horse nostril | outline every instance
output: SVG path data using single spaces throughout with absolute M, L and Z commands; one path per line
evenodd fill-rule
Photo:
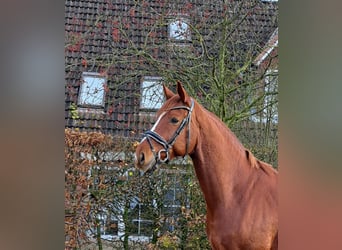
M 142 166 L 145 160 L 145 158 L 144 153 L 141 153 L 140 156 L 139 162 Z

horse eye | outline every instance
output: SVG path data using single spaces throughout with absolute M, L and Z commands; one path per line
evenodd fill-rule
M 175 124 L 178 123 L 179 120 L 176 118 L 174 117 L 171 119 L 171 123 Z

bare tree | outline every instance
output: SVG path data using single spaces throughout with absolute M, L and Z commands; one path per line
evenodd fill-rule
M 276 55 L 271 55 L 266 65 L 260 68 L 255 65 L 255 59 L 263 50 L 267 41 L 277 26 L 277 12 L 274 3 L 266 3 L 257 0 L 247 1 L 168 1 L 129 1 L 117 3 L 113 1 L 99 1 L 95 3 L 89 3 L 86 17 L 79 18 L 76 9 L 66 13 L 73 13 L 66 25 L 65 43 L 66 59 L 66 109 L 73 126 L 83 127 L 83 121 L 93 119 L 101 125 L 95 128 L 106 133 L 105 124 L 109 120 L 116 126 L 113 130 L 127 129 L 127 124 L 119 125 L 120 115 L 132 114 L 129 121 L 130 136 L 137 138 L 141 129 L 149 128 L 152 121 L 148 116 L 142 116 L 140 108 L 141 98 L 141 77 L 146 76 L 158 76 L 163 83 L 173 88 L 176 81 L 182 81 L 188 92 L 229 126 L 247 146 L 260 158 L 277 166 L 277 72 L 273 68 L 277 61 Z M 121 162 L 122 168 L 114 172 L 108 173 L 108 162 L 102 162 L 100 155 L 88 162 L 73 156 L 75 149 L 78 154 L 86 150 L 79 145 L 80 149 L 68 148 L 66 160 L 66 208 L 67 212 L 66 227 L 70 226 L 68 244 L 72 247 L 79 246 L 88 239 L 85 230 L 92 230 L 92 235 L 97 235 L 97 246 L 101 247 L 101 213 L 114 214 L 125 226 L 121 248 L 129 249 L 128 237 L 137 228 L 132 223 L 132 217 L 146 207 L 135 207 L 137 203 L 147 205 L 149 215 L 145 218 L 149 223 L 153 245 L 157 245 L 161 248 L 170 243 L 170 239 L 174 239 L 173 246 L 206 249 L 208 246 L 203 225 L 205 213 L 205 205 L 191 167 L 184 168 L 187 179 L 182 184 L 184 196 L 179 196 L 179 210 L 175 221 L 165 215 L 165 196 L 174 183 L 163 174 L 150 180 L 140 177 L 130 170 L 133 166 L 131 158 Z M 82 113 L 77 105 L 79 89 L 82 84 L 81 76 L 84 71 L 99 73 L 109 79 L 104 87 L 105 97 L 104 112 Z M 120 150 L 106 142 L 104 147 L 90 145 L 92 155 L 97 152 Z M 127 152 L 132 151 L 129 143 L 123 146 Z M 82 135 L 85 142 L 89 140 L 87 135 Z M 173 232 L 164 229 L 173 226 Z M 75 8 L 70 3 L 67 8 Z M 112 181 L 106 180 L 111 175 Z M 95 87 L 92 91 L 98 91 Z

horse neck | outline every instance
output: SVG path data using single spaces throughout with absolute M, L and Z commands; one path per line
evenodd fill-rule
M 218 203 L 220 203 L 220 207 L 225 207 L 231 204 L 231 199 L 234 199 L 233 194 L 233 189 L 238 185 L 237 180 L 241 180 L 241 176 L 245 176 L 248 175 L 248 170 L 244 164 L 242 164 L 243 154 L 245 154 L 245 149 L 233 133 L 228 129 L 224 123 L 211 113 L 202 107 L 197 105 L 196 112 L 196 122 L 199 127 L 198 130 L 199 134 L 197 138 L 197 144 L 194 151 L 191 155 L 194 165 L 196 174 L 205 197 L 208 209 L 217 207 Z

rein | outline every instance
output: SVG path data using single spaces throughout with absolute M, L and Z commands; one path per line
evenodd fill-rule
M 144 138 L 146 138 L 149 144 L 151 150 L 155 158 L 156 162 L 156 164 L 152 167 L 155 168 L 158 163 L 165 163 L 169 161 L 169 150 L 171 149 L 177 138 L 186 125 L 188 125 L 187 133 L 186 152 L 184 156 L 188 155 L 188 149 L 190 141 L 190 125 L 192 110 L 193 112 L 194 102 L 192 98 L 191 100 L 191 105 L 190 107 L 184 106 L 179 106 L 168 109 L 167 111 L 182 109 L 188 110 L 188 112 L 187 116 L 183 119 L 181 123 L 171 138 L 167 141 L 161 136 L 157 133 L 152 130 L 146 131 L 144 134 Z M 152 139 L 164 147 L 165 148 L 160 150 L 156 153 L 153 146 L 151 142 L 151 138 Z M 166 156 L 165 158 L 161 158 L 163 153 L 167 155 Z

